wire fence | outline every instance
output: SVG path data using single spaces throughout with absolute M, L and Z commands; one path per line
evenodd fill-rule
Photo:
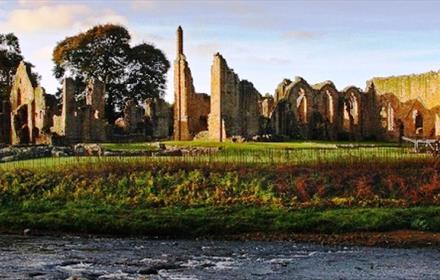
M 121 164 L 125 163 L 130 164 L 174 163 L 230 165 L 261 165 L 274 166 L 278 165 L 301 166 L 310 166 L 340 164 L 348 165 L 354 164 L 398 163 L 400 162 L 405 163 L 412 162 L 429 163 L 433 162 L 434 157 L 428 153 L 414 153 L 411 148 L 401 147 L 354 147 L 352 148 L 306 148 L 284 149 L 226 149 L 218 151 L 210 150 L 205 150 L 196 154 L 184 152 L 178 155 L 144 156 L 91 156 L 51 157 L 39 158 L 9 162 L 0 164 L 0 171 L 4 171 L 14 169 L 54 169 L 66 167 L 83 166 L 90 166 L 90 168 L 96 166 Z

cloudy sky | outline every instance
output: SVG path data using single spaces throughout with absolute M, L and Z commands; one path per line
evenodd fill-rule
M 13 32 L 19 37 L 25 58 L 36 65 L 36 69 L 42 76 L 42 85 L 49 93 L 54 92 L 58 84 L 51 74 L 52 67 L 51 54 L 56 43 L 64 38 L 86 30 L 95 24 L 120 23 L 127 27 L 133 38 L 133 44 L 144 42 L 152 43 L 163 50 L 171 62 L 175 56 L 175 30 L 178 25 L 183 25 L 186 55 L 192 69 L 196 91 L 210 93 L 210 67 L 214 52 L 221 52 L 230 66 L 239 74 L 240 78 L 250 80 L 261 93 L 273 93 L 276 86 L 283 78 L 303 77 L 312 84 L 325 80 L 333 80 L 339 89 L 354 84 L 364 89 L 366 80 L 374 76 L 385 76 L 438 70 L 440 66 L 440 1 L 329 1 L 279 1 L 247 0 L 240 1 L 226 0 L 145 0 L 141 1 L 119 0 L 96 1 L 74 0 L 67 1 L 43 0 L 0 0 L 0 33 Z M 173 101 L 172 70 L 170 70 L 166 100 Z

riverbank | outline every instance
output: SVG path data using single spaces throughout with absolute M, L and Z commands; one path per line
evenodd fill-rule
M 231 240 L 236 240 L 247 241 L 251 240 L 256 241 L 290 241 L 302 243 L 310 243 L 335 246 L 359 246 L 374 247 L 397 248 L 421 248 L 425 247 L 432 248 L 440 248 L 440 233 L 412 230 L 396 230 L 398 231 L 382 232 L 351 232 L 335 234 L 294 233 L 283 234 L 281 233 L 276 234 L 260 233 L 244 234 L 228 236 L 226 239 Z
M 438 244 L 437 234 L 440 230 L 440 181 L 436 170 L 424 162 L 375 163 L 317 165 L 313 167 L 303 167 L 283 165 L 273 166 L 220 165 L 216 164 L 171 162 L 115 162 L 111 164 L 90 164 L 73 166 L 69 168 L 37 169 L 14 169 L 0 174 L 0 229 L 7 232 L 22 233 L 24 229 L 30 229 L 33 234 L 58 233 L 91 234 L 121 236 L 144 236 L 164 238 L 235 238 L 254 239 L 263 238 L 272 240 L 292 238 L 299 241 L 309 241 L 327 244 L 387 245 L 420 246 Z M 389 235 L 390 232 L 418 232 L 412 238 L 407 235 Z M 382 231 L 385 235 L 373 235 Z
M 65 234 L 98 235 L 125 237 L 141 237 L 168 239 L 196 239 L 201 238 L 235 240 L 289 240 L 299 242 L 310 242 L 329 245 L 352 245 L 398 247 L 440 247 L 440 207 L 390 208 L 314 209 L 298 210 L 263 208 L 265 207 L 196 208 L 122 209 L 100 205 L 76 205 L 69 203 L 64 207 L 55 207 L 38 211 L 19 211 L 2 208 L 0 216 L 0 232 L 12 234 L 23 234 L 23 229 L 30 229 L 29 235 L 61 235 Z

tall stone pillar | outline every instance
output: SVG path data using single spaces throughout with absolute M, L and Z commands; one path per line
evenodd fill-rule
M 183 53 L 183 29 L 179 26 L 177 30 L 177 56 L 174 62 L 174 87 L 175 95 L 174 118 L 174 140 L 192 140 L 193 137 L 190 131 L 190 100 L 193 89 L 191 73 L 185 56 Z

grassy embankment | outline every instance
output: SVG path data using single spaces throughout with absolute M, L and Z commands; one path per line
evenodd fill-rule
M 0 176 L 0 228 L 7 231 L 31 228 L 35 230 L 90 233 L 174 236 L 198 236 L 255 233 L 259 232 L 279 234 L 297 232 L 332 233 L 370 231 L 388 231 L 406 229 L 440 232 L 440 177 L 427 158 L 411 156 L 399 157 L 395 153 L 396 161 L 380 161 L 375 155 L 369 156 L 367 147 L 362 159 L 353 161 L 353 150 L 329 149 L 327 156 L 336 161 L 310 161 L 307 154 L 297 163 L 280 148 L 280 154 L 286 160 L 273 165 L 259 163 L 271 163 L 276 156 L 268 154 L 262 161 L 252 161 L 250 166 L 237 159 L 244 157 L 242 152 L 230 152 L 230 156 L 221 161 L 202 160 L 196 161 L 166 158 L 154 160 L 143 158 L 120 159 L 108 161 L 96 158 L 60 159 L 44 159 L 23 162 L 22 169 L 6 164 L 0 166 L 3 170 Z M 345 155 L 336 159 L 332 153 L 339 152 Z M 56 164 L 57 160 L 66 160 L 66 164 Z M 383 147 L 378 149 L 398 149 L 393 147 Z M 323 149 L 316 149 L 315 153 L 321 154 Z

